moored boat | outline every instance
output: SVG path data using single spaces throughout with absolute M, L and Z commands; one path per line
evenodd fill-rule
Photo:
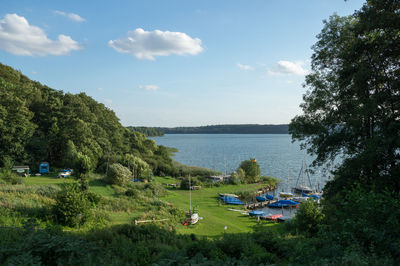
M 262 211 L 254 210 L 255 211 L 250 211 L 249 214 L 250 216 L 255 217 L 259 216 L 260 217 L 265 215 L 266 214 Z
M 280 192 L 279 195 L 280 197 L 285 198 L 292 198 L 294 196 L 293 193 L 287 192 Z
M 281 208 L 293 206 L 297 206 L 299 203 L 300 202 L 296 202 L 291 200 L 280 200 L 274 203 L 268 204 L 268 207 L 273 208 Z
M 270 215 L 262 216 L 261 219 L 268 220 L 277 221 L 278 217 L 279 218 L 284 216 L 281 214 L 268 214 Z
M 266 194 L 262 196 L 257 196 L 256 199 L 258 202 L 262 202 L 272 200 L 275 198 L 271 195 Z
M 293 188 L 294 193 L 296 193 L 300 194 L 305 193 L 307 194 L 312 193 L 312 189 L 310 187 L 301 185 Z

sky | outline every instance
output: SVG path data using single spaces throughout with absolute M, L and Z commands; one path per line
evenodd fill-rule
M 160 126 L 164 127 L 227 124 L 286 124 L 296 115 L 301 114 L 300 104 L 307 89 L 303 87 L 305 75 L 310 71 L 311 48 L 323 26 L 323 20 L 336 13 L 342 16 L 351 14 L 362 6 L 363 0 L 210 0 L 106 1 L 50 0 L 46 1 L 0 0 L 0 62 L 19 70 L 30 78 L 55 89 L 70 93 L 85 93 L 114 111 L 124 126 Z

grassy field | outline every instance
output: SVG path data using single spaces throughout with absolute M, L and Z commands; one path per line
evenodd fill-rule
M 74 179 L 72 178 L 57 178 L 56 175 L 44 175 L 42 176 L 31 176 L 24 179 L 26 185 L 43 185 L 58 184 L 74 182 Z
M 181 223 L 176 226 L 177 233 L 188 234 L 195 234 L 199 236 L 215 237 L 227 233 L 240 233 L 251 232 L 258 223 L 256 219 L 243 214 L 240 212 L 227 210 L 230 209 L 245 210 L 243 206 L 227 205 L 219 202 L 218 197 L 218 193 L 237 193 L 240 191 L 256 191 L 263 184 L 246 184 L 244 185 L 226 185 L 218 187 L 208 188 L 203 188 L 200 190 L 195 190 L 191 192 L 192 200 L 192 207 L 199 211 L 199 216 L 203 218 L 195 225 L 183 226 Z M 161 200 L 171 203 L 176 207 L 185 211 L 189 211 L 189 191 L 172 188 L 167 188 L 168 193 L 164 196 L 160 197 Z M 33 176 L 25 179 L 26 186 L 59 184 L 66 183 L 75 182 L 73 178 L 58 178 L 54 176 L 49 175 L 45 176 Z M 94 179 L 89 182 L 89 190 L 108 198 L 117 199 L 118 195 L 114 189 L 100 179 Z M 119 224 L 130 223 L 136 218 L 140 217 L 141 211 L 137 210 L 132 212 L 110 212 L 111 224 Z M 154 177 L 154 182 L 161 183 L 177 183 L 176 179 L 168 177 Z M 274 226 L 274 224 L 263 221 L 264 226 Z M 164 217 L 157 217 L 161 219 Z
M 244 210 L 244 208 L 240 206 L 220 204 L 218 202 L 218 193 L 236 193 L 239 191 L 255 191 L 263 185 L 257 184 L 250 184 L 248 185 L 225 185 L 220 187 L 206 188 L 192 191 L 191 195 L 192 199 L 192 207 L 195 207 L 199 212 L 199 216 L 204 218 L 197 223 L 199 224 L 187 226 L 180 225 L 176 228 L 179 233 L 188 234 L 192 233 L 201 236 L 217 236 L 224 233 L 224 227 L 227 227 L 226 233 L 240 233 L 252 231 L 254 226 L 258 224 L 256 219 L 235 211 L 230 211 L 227 209 L 239 209 Z M 189 191 L 170 188 L 167 196 L 163 197 L 162 199 L 173 204 L 174 206 L 187 211 L 189 210 Z M 155 177 L 156 182 L 169 183 L 173 183 L 176 179 L 163 179 Z M 269 223 L 263 222 L 268 226 L 274 225 L 273 223 Z

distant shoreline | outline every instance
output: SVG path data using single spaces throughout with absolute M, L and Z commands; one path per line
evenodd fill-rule
M 289 134 L 288 128 L 288 124 L 271 125 L 269 124 L 262 125 L 256 124 L 239 124 L 235 125 L 215 125 L 192 127 L 127 127 L 143 133 L 144 133 L 148 136 L 161 136 L 165 134 Z M 151 132 L 157 132 L 157 134 L 148 134 Z

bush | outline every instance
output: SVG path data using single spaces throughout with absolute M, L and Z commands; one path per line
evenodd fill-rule
M 185 177 L 185 179 L 184 177 L 180 184 L 180 188 L 186 190 L 190 189 L 189 188 L 189 181 L 189 177 Z M 198 186 L 202 184 L 197 177 L 191 177 L 190 183 L 191 183 L 190 185 L 193 186 Z
M 238 172 L 240 171 L 239 169 L 242 169 L 245 173 L 245 178 L 244 178 L 246 183 L 254 183 L 259 181 L 261 170 L 260 172 L 260 167 L 256 160 L 257 159 L 251 158 L 248 160 L 246 160 L 242 162 L 241 163 L 238 170 Z
M 88 199 L 87 193 L 81 191 L 80 187 L 76 184 L 66 184 L 63 191 L 59 192 L 56 197 L 56 204 L 53 209 L 53 212 L 58 223 L 72 227 L 84 224 L 89 219 L 91 215 L 90 208 L 90 202 Z
M 174 162 L 174 168 L 175 166 L 177 172 L 182 176 L 189 176 L 187 175 L 202 177 L 207 177 L 220 174 L 220 172 L 216 171 L 211 169 L 193 166 L 189 166 Z
M 20 176 L 8 169 L 4 168 L 3 167 L 0 171 L 0 179 L 3 180 L 4 183 L 15 185 L 24 183 L 24 178 Z
M 289 224 L 289 226 L 293 226 L 297 231 L 297 232 L 305 234 L 311 236 L 317 235 L 319 225 L 322 223 L 324 216 L 321 210 L 318 205 L 314 200 L 310 198 L 305 202 L 301 204 L 297 212 L 295 217 Z
M 128 189 L 127 191 L 126 189 L 125 195 L 131 197 L 135 196 L 136 193 L 135 192 L 133 189 Z
M 108 170 L 107 175 L 105 180 L 106 182 L 111 184 L 122 185 L 126 183 L 132 178 L 132 174 L 130 170 L 122 165 L 118 163 L 113 163 L 115 164 L 111 164 Z

